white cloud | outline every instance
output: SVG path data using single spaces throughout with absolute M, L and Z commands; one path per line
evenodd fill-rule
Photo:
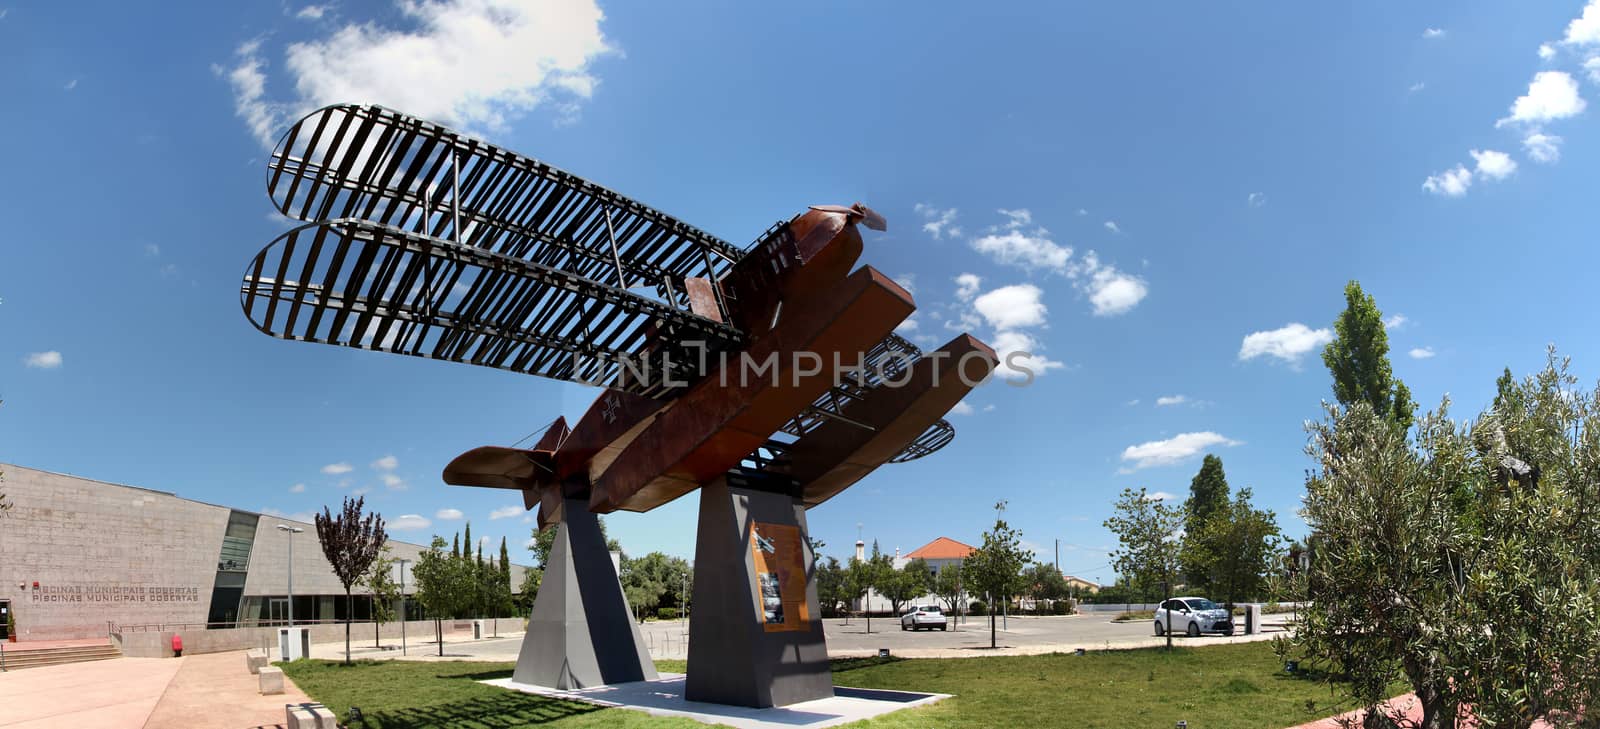
M 50 351 L 29 353 L 24 359 L 25 366 L 30 368 L 47 369 L 52 369 L 61 367 L 63 363 L 63 357 L 59 351 L 52 350 Z
M 1084 257 L 1084 263 L 1080 268 L 1085 277 L 1079 279 L 1078 287 L 1086 292 L 1097 316 L 1113 316 L 1125 313 L 1135 307 L 1148 293 L 1148 288 L 1142 278 L 1119 271 L 1115 266 L 1100 263 L 1096 253 L 1092 251 Z
M 1464 195 L 1472 183 L 1472 173 L 1460 164 L 1453 168 L 1427 178 L 1421 188 L 1431 193 L 1451 197 L 1459 197 Z
M 1050 370 L 1065 367 L 1063 363 L 1049 359 L 1041 353 L 1043 348 L 1038 340 L 1028 333 L 1008 330 L 994 333 L 988 340 L 1000 361 L 994 372 L 1003 379 L 1014 380 L 1025 380 L 1030 374 L 1034 376 L 1042 375 Z M 1009 366 L 1011 361 L 1016 363 L 1016 367 Z
M 1409 321 L 1405 315 L 1398 313 L 1384 319 L 1383 324 L 1385 329 L 1394 329 L 1402 326 Z
M 1147 492 L 1144 497 L 1146 501 L 1161 501 L 1174 500 L 1178 498 L 1177 496 L 1169 492 L 1161 491 Z
M 969 404 L 963 400 L 957 403 L 948 413 L 952 415 L 971 415 L 975 413 L 975 409 Z
M 1590 45 L 1600 43 L 1600 0 L 1590 0 L 1582 11 L 1581 15 L 1570 22 L 1566 30 L 1563 42 L 1574 45 Z
M 997 330 L 1003 330 L 1035 326 L 1045 323 L 1047 309 L 1041 302 L 1042 290 L 1032 285 L 1024 284 L 1001 287 L 977 297 L 973 304 L 975 309 L 989 325 Z
M 75 78 L 68 81 L 62 88 L 67 91 L 71 91 L 75 89 L 78 84 L 78 79 Z
M 1235 446 L 1241 443 L 1210 431 L 1183 433 L 1166 440 L 1151 441 L 1127 447 L 1121 455 L 1121 460 L 1132 463 L 1124 471 L 1140 470 L 1146 468 L 1172 465 L 1199 454 L 1208 449 L 1217 446 Z
M 1266 203 L 1266 197 L 1264 193 L 1260 192 L 1253 192 L 1248 194 L 1247 199 L 1247 204 L 1251 207 L 1263 207 Z
M 1089 212 L 1084 208 L 1079 208 L 1077 211 L 1077 215 L 1082 216 L 1087 216 Z
M 393 455 L 387 455 L 369 464 L 374 469 L 380 471 L 392 471 L 396 469 L 398 465 L 397 458 Z
M 1511 115 L 1497 122 L 1496 127 L 1514 123 L 1538 123 L 1570 117 L 1581 113 L 1586 107 L 1586 101 L 1580 97 L 1577 83 L 1567 72 L 1555 71 L 1539 71 L 1530 83 L 1527 94 L 1516 99 L 1510 109 Z
M 1523 144 L 1525 151 L 1529 158 L 1536 162 L 1545 163 L 1553 163 L 1560 160 L 1560 145 L 1563 140 L 1561 136 L 1549 135 L 1539 132 L 1533 132 L 1523 139 Z
M 1493 150 L 1478 150 L 1474 149 L 1469 151 L 1476 163 L 1476 173 L 1478 177 L 1493 180 L 1501 180 L 1513 174 L 1517 168 L 1517 163 L 1505 153 Z
M 992 404 L 987 404 L 982 409 L 983 412 L 991 412 L 995 410 L 996 406 Z
M 289 492 L 297 494 L 302 493 L 306 491 L 306 487 L 304 483 L 296 483 L 289 488 Z
M 1122 231 L 1116 222 L 1111 220 L 1106 220 L 1103 225 L 1109 231 L 1114 234 L 1120 234 Z
M 913 317 L 908 317 L 895 327 L 894 332 L 903 336 L 909 335 L 915 332 L 919 326 L 919 322 Z
M 1595 83 L 1600 84 L 1600 55 L 1591 56 L 1584 61 L 1583 66 L 1590 81 Z
M 989 234 L 973 240 L 970 245 L 976 250 L 1002 263 L 1029 269 L 1046 269 L 1059 272 L 1064 271 L 1073 252 L 1070 247 L 1060 246 L 1045 236 L 1046 232 L 1041 229 L 1032 234 L 1013 229 Z M 1019 212 L 1025 215 L 1028 211 L 1001 211 L 1006 212 Z
M 975 274 L 967 273 L 961 273 L 954 279 L 957 285 L 956 296 L 961 300 L 966 301 L 972 299 L 976 294 L 981 284 L 981 278 Z
M 346 462 L 340 462 L 338 463 L 328 464 L 321 468 L 322 474 L 337 475 L 352 472 L 353 466 Z
M 958 237 L 962 234 L 962 230 L 954 225 L 958 212 L 956 208 L 940 209 L 926 203 L 918 203 L 913 206 L 915 211 L 925 219 L 921 229 L 936 239 L 941 239 L 947 235 L 951 237 Z
M 1181 395 L 1163 396 L 1157 398 L 1156 403 L 1157 406 L 1171 406 L 1184 404 L 1189 401 L 1188 396 L 1179 394 Z
M 363 486 L 352 490 L 352 494 L 356 496 L 363 496 L 372 491 L 372 488 L 369 486 Z
M 458 520 L 464 517 L 463 511 L 453 508 L 443 508 L 436 512 L 435 518 L 442 520 Z
M 1425 82 L 1416 82 L 1408 87 L 1407 92 L 1413 94 L 1418 93 L 1426 88 Z
M 391 520 L 386 521 L 386 528 L 398 531 L 418 530 L 425 529 L 431 526 L 432 522 L 428 519 L 420 515 L 414 514 L 405 514 Z
M 1543 60 L 1552 60 L 1556 54 L 1555 48 L 1549 43 L 1542 43 L 1538 48 L 1537 52 L 1539 57 Z
M 294 14 L 297 19 L 308 20 L 318 20 L 322 18 L 329 8 L 325 5 L 309 5 L 302 8 Z
M 510 518 L 522 515 L 528 510 L 520 505 L 512 505 L 499 508 L 492 511 L 489 516 L 490 520 L 497 520 L 505 518 Z
M 407 484 L 403 479 L 392 473 L 382 473 L 380 478 L 386 488 L 393 490 L 407 490 Z
M 397 0 L 396 5 L 405 30 L 372 22 L 344 24 L 319 38 L 288 44 L 284 54 L 295 98 L 287 102 L 269 101 L 265 93 L 265 67 L 259 40 L 240 47 L 238 63 L 231 69 L 216 69 L 234 87 L 236 112 L 265 147 L 273 146 L 278 128 L 289 119 L 326 104 L 343 102 L 380 103 L 431 120 L 471 130 L 501 131 L 512 119 L 548 102 L 572 114 L 577 100 L 589 99 L 598 81 L 590 72 L 591 62 L 612 51 L 600 28 L 604 17 L 594 0 L 548 0 L 536 3 L 513 0 Z
M 1436 39 L 1444 37 L 1448 32 L 1439 28 L 1427 28 L 1422 32 L 1422 37 L 1426 39 Z
M 1141 400 L 1136 398 L 1128 401 L 1126 405 L 1131 407 L 1136 406 L 1140 404 Z
M 1408 353 L 1411 358 L 1416 359 L 1425 359 L 1435 357 L 1435 352 L 1429 347 L 1412 348 Z
M 146 244 L 144 247 L 144 251 L 147 256 L 154 257 L 159 257 L 161 251 L 159 246 L 155 244 Z
M 1313 330 L 1297 321 L 1275 330 L 1254 332 L 1244 337 L 1237 358 L 1242 361 L 1264 356 L 1270 356 L 1296 366 L 1305 354 L 1332 341 L 1334 334 L 1327 328 Z

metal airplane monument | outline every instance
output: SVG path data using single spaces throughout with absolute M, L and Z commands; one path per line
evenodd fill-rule
M 759 707 L 780 706 L 832 695 L 805 513 L 884 465 L 924 457 L 952 441 L 954 430 L 941 418 L 998 364 L 991 348 L 966 334 L 927 354 L 892 332 L 915 308 L 911 294 L 871 266 L 854 268 L 864 246 L 859 228 L 884 230 L 885 221 L 866 206 L 816 205 L 768 229 L 746 250 L 562 170 L 387 108 L 343 105 L 319 109 L 292 126 L 271 155 L 267 189 L 278 211 L 308 223 L 279 236 L 250 262 L 241 292 L 243 311 L 259 330 L 275 337 L 473 364 L 597 386 L 602 392 L 574 425 L 559 417 L 531 449 L 483 446 L 457 456 L 442 472 L 448 484 L 517 490 L 543 527 L 558 530 L 515 670 L 514 682 L 566 689 L 656 678 L 598 528 L 596 514 L 650 510 L 698 489 L 699 503 L 686 699 Z

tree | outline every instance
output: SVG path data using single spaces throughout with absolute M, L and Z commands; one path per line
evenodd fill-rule
M 1021 532 L 1009 527 L 1002 518 L 997 518 L 993 529 L 983 534 L 983 545 L 966 557 L 962 565 L 962 578 L 970 589 L 989 595 L 989 613 L 991 632 L 991 649 L 997 646 L 995 615 L 997 606 L 1009 604 L 1011 598 L 1021 593 L 1027 587 L 1021 573 L 1032 560 L 1032 554 L 1021 547 Z
M 689 570 L 687 561 L 681 558 L 670 557 L 658 551 L 637 559 L 624 557 L 622 561 L 622 572 L 621 581 L 630 604 L 640 619 L 653 614 L 658 606 L 668 600 L 676 604 L 676 595 L 687 580 Z
M 931 592 L 944 604 L 947 613 L 957 616 L 961 615 L 963 590 L 960 565 L 956 564 L 943 567 L 933 576 Z
M 412 571 L 415 580 L 417 600 L 435 621 L 439 655 L 443 657 L 442 619 L 455 616 L 463 611 L 463 599 L 471 594 L 471 586 L 466 573 L 460 568 L 463 562 L 458 554 L 444 552 L 445 541 L 436 534 L 429 549 L 420 554 Z
M 512 586 L 511 569 L 506 538 L 502 537 L 500 548 L 499 567 L 500 611 L 511 613 L 515 611 L 514 595 Z
M 397 613 L 395 605 L 401 594 L 398 583 L 394 577 L 394 572 L 400 560 L 392 557 L 390 548 L 386 543 L 365 574 L 363 584 L 371 595 L 374 626 L 375 647 L 382 647 L 380 634 L 381 624 L 395 620 Z
M 1152 586 L 1160 585 L 1163 596 L 1168 597 L 1180 567 L 1180 549 L 1175 537 L 1182 522 L 1182 511 L 1149 496 L 1144 488 L 1137 490 L 1125 489 L 1114 507 L 1115 515 L 1104 522 L 1104 526 L 1118 536 L 1120 547 L 1112 553 L 1114 569 L 1137 588 L 1147 593 Z M 1167 648 L 1171 649 L 1171 630 L 1167 628 Z
M 1200 533 L 1187 535 L 1183 551 L 1185 563 L 1200 563 L 1206 566 L 1203 584 L 1231 610 L 1236 601 L 1253 597 L 1263 592 L 1267 574 L 1277 553 L 1279 532 L 1273 511 L 1256 509 L 1251 503 L 1252 491 L 1247 488 L 1240 490 L 1233 501 L 1225 504 L 1223 511 L 1214 514 L 1199 527 Z
M 519 613 L 526 614 L 531 610 L 542 581 L 542 569 L 536 568 L 528 568 L 524 572 L 522 581 L 516 593 L 514 603 Z
M 345 663 L 350 663 L 350 625 L 353 614 L 352 586 L 369 570 L 387 540 L 383 518 L 375 512 L 370 514 L 363 514 L 364 497 L 345 498 L 340 516 L 333 517 L 325 505 L 323 513 L 315 516 L 315 526 L 324 555 L 346 591 L 346 640 Z
M 817 588 L 820 606 L 824 616 L 831 616 L 837 613 L 841 604 L 851 599 L 846 583 L 847 578 L 845 570 L 837 559 L 830 556 L 824 560 L 817 560 L 815 570 L 815 581 Z
M 535 528 L 532 533 L 532 542 L 530 546 L 537 564 L 540 568 L 544 567 L 554 543 L 558 527 L 553 526 L 545 529 Z M 599 530 L 603 539 L 605 539 L 608 551 L 615 552 L 622 551 L 620 544 L 616 539 L 608 538 L 604 517 L 598 517 Z
M 866 629 L 870 634 L 870 611 L 866 602 L 875 579 L 874 568 L 870 561 L 852 557 L 845 574 L 844 587 L 847 593 L 849 601 L 862 600 L 867 620 Z
M 928 568 L 925 560 L 919 558 L 910 561 L 900 570 L 889 569 L 884 575 L 880 589 L 880 593 L 891 602 L 891 611 L 898 616 L 902 605 L 928 593 Z
M 1026 594 L 1033 599 L 1036 613 L 1041 610 L 1041 605 L 1047 603 L 1053 608 L 1055 602 L 1069 597 L 1069 589 L 1063 574 L 1053 564 L 1043 563 L 1036 563 L 1029 566 L 1023 573 Z
M 1299 630 L 1279 647 L 1321 665 L 1323 677 L 1369 707 L 1378 706 L 1392 681 L 1404 680 L 1418 695 L 1424 729 L 1454 726 L 1462 714 L 1478 726 L 1527 727 L 1539 719 L 1566 721 L 1589 711 L 1600 699 L 1600 525 L 1595 505 L 1600 467 L 1600 412 L 1593 394 L 1574 391 L 1568 363 L 1552 354 L 1544 370 L 1519 384 L 1502 374 L 1493 407 L 1470 422 L 1451 417 L 1448 399 L 1418 422 L 1412 442 L 1363 402 L 1346 410 L 1329 406 L 1324 421 L 1309 426 L 1311 453 L 1319 467 L 1308 475 L 1303 516 L 1313 532 L 1304 569 L 1283 581 L 1291 596 L 1312 601 L 1302 610 Z
M 1198 472 L 1191 481 L 1189 497 L 1184 506 L 1185 548 L 1182 552 L 1183 562 L 1182 573 L 1189 586 L 1197 592 L 1210 593 L 1214 587 L 1210 580 L 1220 551 L 1203 543 L 1207 532 L 1206 526 L 1214 516 L 1227 510 L 1229 506 L 1229 489 L 1221 458 L 1207 453 Z M 1191 545 L 1199 548 L 1190 549 Z
M 1321 357 L 1333 377 L 1333 387 L 1336 400 L 1347 409 L 1357 402 L 1367 403 L 1379 417 L 1403 429 L 1412 424 L 1415 405 L 1405 384 L 1393 376 L 1388 356 L 1389 347 L 1384 319 L 1372 296 L 1364 293 L 1358 281 L 1350 281 L 1345 288 L 1346 308 L 1335 322 L 1335 339 L 1326 346 Z

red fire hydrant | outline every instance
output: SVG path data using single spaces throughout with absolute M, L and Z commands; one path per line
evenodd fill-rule
M 183 643 L 180 635 L 175 632 L 170 643 L 175 657 L 182 657 Z

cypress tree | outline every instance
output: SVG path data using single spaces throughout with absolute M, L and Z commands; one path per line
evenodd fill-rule
M 1336 337 L 1324 350 L 1322 358 L 1333 377 L 1333 387 L 1336 400 L 1347 408 L 1359 402 L 1368 403 L 1379 416 L 1402 428 L 1409 428 L 1413 420 L 1415 405 L 1405 384 L 1394 377 L 1388 355 L 1389 347 L 1382 314 L 1372 297 L 1364 292 L 1357 281 L 1350 281 L 1345 288 L 1346 308 L 1335 322 Z

